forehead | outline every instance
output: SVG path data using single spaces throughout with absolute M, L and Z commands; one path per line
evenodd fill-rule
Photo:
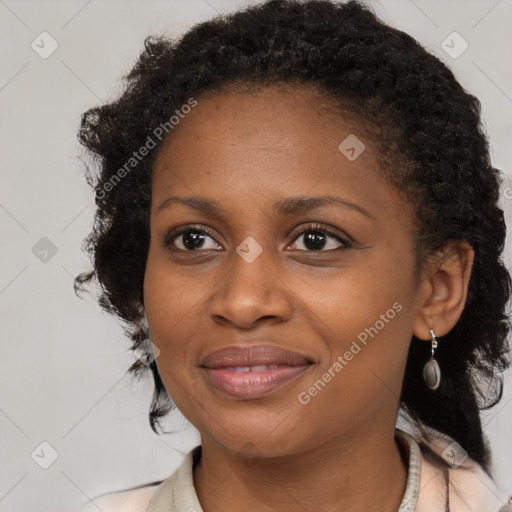
M 221 203 L 231 204 L 249 201 L 258 206 L 267 206 L 284 197 L 327 194 L 341 195 L 374 211 L 385 208 L 390 201 L 396 203 L 397 193 L 382 176 L 378 157 L 369 134 L 355 120 L 336 113 L 323 94 L 310 87 L 273 86 L 251 91 L 230 90 L 197 98 L 197 106 L 184 116 L 166 139 L 154 165 L 153 184 L 153 207 L 170 195 L 202 196 L 215 197 Z M 354 159 L 348 159 L 345 140 L 356 144 L 359 155 Z

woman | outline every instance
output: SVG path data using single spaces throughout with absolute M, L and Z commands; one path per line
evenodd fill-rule
M 167 480 L 98 498 L 90 509 L 150 512 L 240 510 L 329 510 L 411 512 L 512 510 L 494 486 L 489 449 L 483 435 L 478 409 L 494 405 L 501 397 L 501 374 L 509 364 L 507 304 L 512 280 L 501 260 L 505 236 L 504 212 L 498 207 L 500 172 L 491 166 L 487 140 L 481 129 L 478 100 L 464 90 L 447 67 L 406 34 L 381 23 L 369 9 L 356 2 L 274 0 L 195 26 L 179 40 L 147 38 L 145 50 L 127 77 L 125 92 L 115 101 L 84 113 L 79 140 L 99 160 L 99 173 L 88 177 L 96 192 L 96 222 L 87 244 L 94 268 L 76 279 L 77 290 L 95 278 L 102 286 L 101 306 L 124 321 L 134 349 L 147 352 L 129 369 L 136 374 L 150 367 L 156 384 L 149 422 L 157 433 L 163 416 L 176 406 L 198 430 L 202 439 Z M 399 413 L 407 420 L 408 432 L 396 427 Z

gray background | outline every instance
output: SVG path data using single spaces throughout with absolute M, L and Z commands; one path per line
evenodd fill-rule
M 139 382 L 124 374 L 134 358 L 118 322 L 101 311 L 90 295 L 81 301 L 73 294 L 72 279 L 89 265 L 80 248 L 82 240 L 92 226 L 93 196 L 83 178 L 76 133 L 81 112 L 117 94 L 120 76 L 130 69 L 141 50 L 145 35 L 165 31 L 178 35 L 197 22 L 248 3 L 227 0 L 109 1 L 30 1 L 0 0 L 0 129 L 1 151 L 0 228 L 2 233 L 0 279 L 1 344 L 0 375 L 0 508 L 1 512 L 71 510 L 103 493 L 167 477 L 199 439 L 197 432 L 178 412 L 171 416 L 166 426 L 180 429 L 178 434 L 158 437 L 148 428 L 147 413 L 153 387 L 150 377 Z M 512 116 L 511 37 L 512 1 L 467 1 L 385 0 L 370 3 L 384 19 L 411 34 L 451 66 L 464 87 L 481 99 L 485 125 L 491 140 L 494 165 L 510 173 L 511 165 Z M 484 416 L 485 431 L 491 441 L 499 486 L 512 494 L 512 386 L 509 372 L 502 402 Z M 470 44 L 467 50 L 455 59 L 447 54 L 440 44 L 455 30 Z M 50 33 L 60 46 L 45 60 L 30 45 L 44 30 Z M 502 198 L 509 225 L 512 220 L 510 199 Z M 52 448 L 59 456 L 46 470 L 39 465 L 51 462 Z M 509 265 L 511 239 L 507 240 L 506 260 Z

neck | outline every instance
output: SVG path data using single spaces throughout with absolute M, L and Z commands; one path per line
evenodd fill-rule
M 353 512 L 361 512 L 375 509 L 376 503 L 383 512 L 397 512 L 406 488 L 407 472 L 406 461 L 395 438 L 394 426 L 348 432 L 308 451 L 286 456 L 254 459 L 251 463 L 224 449 L 208 438 L 202 438 L 202 456 L 194 470 L 194 485 L 204 512 L 214 512 L 233 509 L 250 510 L 255 512 L 284 509 L 290 512 L 309 510 L 349 510 Z

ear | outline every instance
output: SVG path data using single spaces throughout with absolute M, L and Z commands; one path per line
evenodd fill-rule
M 474 259 L 474 251 L 471 245 L 465 240 L 452 240 L 440 251 L 430 258 L 420 286 L 419 296 L 420 300 L 418 313 L 413 325 L 413 334 L 419 339 L 430 340 L 429 329 L 434 330 L 435 335 L 439 337 L 448 333 L 455 325 L 459 319 L 465 306 L 470 277 Z

